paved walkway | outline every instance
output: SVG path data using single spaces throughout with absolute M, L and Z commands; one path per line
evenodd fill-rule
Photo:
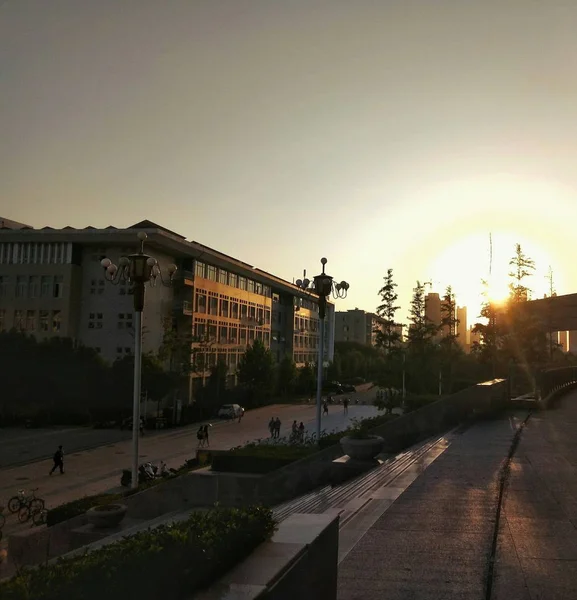
M 453 439 L 448 447 L 391 505 L 366 532 L 340 563 L 338 600 L 573 600 L 577 594 L 577 391 L 564 397 L 557 409 L 532 414 L 523 428 L 505 487 L 496 537 L 500 475 L 516 431 L 529 413 L 522 411 L 500 420 L 478 424 Z
M 518 419 L 480 423 L 455 438 L 446 451 L 433 462 L 396 500 L 359 541 L 342 562 L 339 569 L 339 600 L 483 600 L 488 563 L 491 551 L 498 494 L 498 478 L 503 458 L 507 455 Z
M 577 391 L 564 396 L 556 409 L 534 413 L 524 429 L 519 446 L 511 465 L 511 472 L 504 499 L 497 556 L 494 588 L 491 600 L 571 600 L 577 597 Z

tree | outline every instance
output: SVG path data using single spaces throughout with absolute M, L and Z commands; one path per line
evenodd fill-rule
M 277 389 L 279 394 L 284 395 L 289 394 L 293 392 L 297 381 L 298 373 L 295 362 L 291 356 L 287 354 L 283 358 L 277 365 Z
M 423 392 L 432 388 L 432 381 L 436 381 L 438 372 L 434 363 L 436 349 L 435 340 L 439 327 L 430 321 L 425 315 L 425 292 L 424 285 L 417 281 L 416 286 L 413 290 L 413 294 L 410 307 L 410 321 L 407 344 L 409 362 L 407 366 L 412 375 L 412 382 L 418 382 L 419 391 Z
M 458 343 L 458 331 L 459 320 L 457 317 L 457 309 L 455 297 L 451 286 L 447 286 L 441 305 L 441 337 L 439 343 L 442 364 L 445 366 L 448 377 L 448 384 L 446 388 L 447 393 L 451 393 L 452 388 L 454 364 L 456 359 L 461 353 L 461 349 Z
M 397 285 L 393 279 L 393 269 L 389 268 L 385 277 L 383 287 L 378 291 L 382 302 L 377 308 L 377 314 L 385 320 L 383 327 L 376 330 L 376 346 L 384 349 L 389 355 L 394 348 L 398 347 L 401 338 L 399 330 L 399 324 L 395 322 L 395 314 L 400 307 L 395 304 L 399 295 L 395 292 Z
M 481 362 L 492 364 L 493 374 L 494 378 L 496 375 L 496 363 L 498 356 L 498 351 L 501 344 L 502 333 L 499 329 L 497 321 L 495 304 L 490 297 L 489 284 L 487 280 L 482 280 L 483 292 L 484 300 L 481 309 L 479 317 L 485 319 L 487 323 L 476 323 L 473 328 L 473 332 L 479 334 L 481 339 L 481 344 L 475 343 L 470 351 L 476 355 Z
M 304 366 L 298 369 L 297 385 L 297 389 L 299 393 L 310 395 L 314 394 L 316 387 L 316 374 L 314 369 L 314 365 L 307 363 Z
M 253 399 L 257 404 L 262 402 L 268 394 L 272 393 L 274 381 L 274 363 L 272 355 L 270 351 L 260 339 L 255 339 L 253 345 L 248 347 L 240 359 L 237 372 L 239 383 L 247 387 Z
M 341 356 L 339 352 L 335 351 L 333 359 L 329 365 L 327 369 L 327 379 L 330 381 L 340 381 L 342 377 L 342 361 Z
M 524 281 L 535 273 L 535 262 L 523 252 L 521 245 L 518 242 L 515 246 L 515 251 L 514 255 L 509 262 L 511 269 L 508 276 L 513 279 L 510 284 L 511 298 L 509 298 L 514 302 L 528 301 L 531 291 Z

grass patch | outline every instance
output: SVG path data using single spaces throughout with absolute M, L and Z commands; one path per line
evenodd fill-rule
M 276 527 L 271 511 L 260 506 L 240 509 L 214 509 L 206 513 L 195 513 L 186 521 L 143 531 L 91 552 L 35 569 L 25 570 L 6 582 L 0 584 L 0 597 L 4 600 L 60 600 L 67 598 L 78 600 L 124 600 L 129 597 L 144 600 L 156 600 L 160 598 L 182 599 L 189 598 L 215 581 L 247 556 L 259 545 L 271 537 Z

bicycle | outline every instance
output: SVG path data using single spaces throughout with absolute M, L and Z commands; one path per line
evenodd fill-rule
M 46 524 L 48 511 L 44 508 L 38 509 L 40 508 L 33 509 L 29 507 L 22 507 L 18 513 L 18 519 L 20 523 L 25 523 L 32 519 L 33 526 L 40 526 Z
M 36 510 L 40 510 L 44 508 L 45 504 L 44 500 L 37 497 L 35 493 L 39 488 L 34 488 L 30 490 L 31 494 L 26 494 L 26 490 L 19 490 L 16 496 L 12 497 L 8 502 L 8 510 L 12 513 L 20 512 L 21 508 L 33 508 Z

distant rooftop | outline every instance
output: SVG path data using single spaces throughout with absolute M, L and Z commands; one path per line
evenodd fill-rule
M 11 220 L 0 216 L 0 229 L 33 229 L 33 227 L 29 225 Z

